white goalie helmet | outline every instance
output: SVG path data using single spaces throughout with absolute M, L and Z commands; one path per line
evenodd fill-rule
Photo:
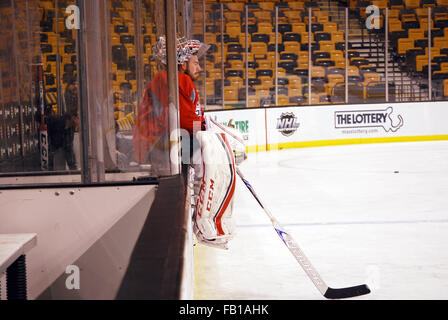
M 203 57 L 209 49 L 210 45 L 203 43 L 198 40 L 189 40 L 184 37 L 177 37 L 176 41 L 177 53 L 177 62 L 179 65 L 185 62 L 188 62 L 192 55 L 197 55 L 199 59 Z M 157 41 L 153 48 L 153 57 L 161 62 L 166 65 L 166 40 L 164 36 L 160 36 Z

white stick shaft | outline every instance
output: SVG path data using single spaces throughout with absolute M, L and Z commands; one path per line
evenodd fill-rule
M 213 124 L 220 129 L 243 145 L 245 144 L 244 140 L 243 140 L 234 134 L 224 126 L 220 124 L 214 120 L 210 117 L 206 117 L 207 129 L 211 128 L 209 123 L 211 123 Z
M 289 235 L 275 218 L 263 204 L 248 181 L 244 177 L 239 168 L 235 168 L 238 174 L 246 186 L 250 191 L 270 219 L 277 233 L 294 257 L 299 263 L 313 283 L 321 293 L 323 295 L 328 291 L 328 287 L 299 246 L 295 240 Z

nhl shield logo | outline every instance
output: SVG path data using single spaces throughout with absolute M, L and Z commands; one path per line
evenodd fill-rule
M 280 118 L 278 118 L 277 123 L 277 130 L 279 130 L 284 136 L 288 137 L 292 135 L 296 132 L 300 125 L 298 122 L 298 118 L 291 112 L 287 112 L 281 114 Z

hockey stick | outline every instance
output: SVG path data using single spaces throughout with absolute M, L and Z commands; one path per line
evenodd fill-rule
M 45 96 L 44 92 L 45 90 L 44 86 L 43 71 L 43 64 L 39 64 L 37 68 L 38 68 L 39 92 L 41 121 L 40 128 L 39 138 L 40 144 L 41 168 L 43 170 L 48 170 L 49 166 L 49 150 L 48 129 L 45 120 Z
M 206 117 L 206 122 L 210 121 L 212 123 L 224 132 L 229 135 L 243 145 L 245 144 L 244 140 L 237 136 L 228 129 L 228 127 L 222 125 L 214 120 L 210 117 Z M 209 128 L 210 126 L 208 123 L 207 127 Z
M 317 288 L 326 299 L 338 299 L 349 298 L 369 294 L 370 290 L 366 284 L 357 286 L 337 289 L 328 287 L 296 242 L 284 229 L 270 212 L 265 207 L 249 182 L 244 177 L 239 168 L 236 168 L 237 173 L 270 219 L 274 228 L 281 239 L 301 266 Z

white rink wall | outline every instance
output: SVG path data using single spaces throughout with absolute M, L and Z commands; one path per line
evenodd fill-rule
M 289 107 L 231 110 L 207 112 L 213 119 L 223 124 L 234 127 L 242 132 L 249 152 L 294 148 L 366 143 L 417 141 L 448 140 L 448 126 L 445 121 L 448 117 L 448 102 L 424 102 L 422 103 L 403 103 L 317 106 L 313 107 Z

